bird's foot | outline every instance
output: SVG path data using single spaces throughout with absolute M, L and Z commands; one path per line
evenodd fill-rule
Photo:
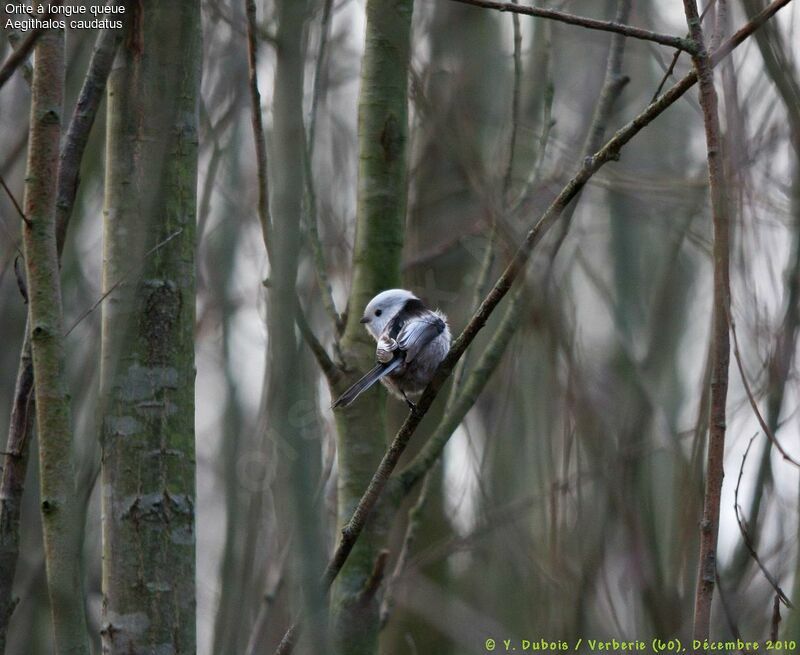
M 405 392 L 403 392 L 402 391 L 404 400 L 411 412 L 416 412 L 417 410 L 417 405 L 409 399 Z

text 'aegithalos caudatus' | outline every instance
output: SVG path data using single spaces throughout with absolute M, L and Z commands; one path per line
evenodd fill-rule
M 451 338 L 446 316 L 438 310 L 430 310 L 410 291 L 402 289 L 390 289 L 377 294 L 368 304 L 361 319 L 367 330 L 377 342 L 376 356 L 377 364 L 333 403 L 332 407 L 347 407 L 362 393 L 380 380 L 393 395 L 405 400 L 408 405 L 414 407 L 407 394 L 418 394 L 427 386 L 437 368 L 449 350 Z

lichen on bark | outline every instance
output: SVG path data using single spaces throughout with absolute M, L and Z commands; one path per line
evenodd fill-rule
M 146 0 L 134 9 L 140 16 L 132 21 L 108 83 L 108 104 L 103 283 L 104 290 L 112 290 L 103 305 L 102 334 L 101 409 L 103 548 L 103 613 L 101 633 L 104 653 L 195 653 L 195 552 L 194 357 L 195 277 L 194 268 L 197 158 L 196 110 L 200 79 L 200 12 L 197 0 L 162 3 Z

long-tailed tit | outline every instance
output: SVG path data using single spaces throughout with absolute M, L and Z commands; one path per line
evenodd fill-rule
M 360 321 L 377 343 L 376 356 L 377 364 L 333 403 L 332 407 L 347 407 L 362 393 L 380 380 L 392 393 L 413 408 L 407 394 L 417 394 L 427 386 L 437 368 L 449 350 L 451 338 L 446 316 L 438 310 L 430 310 L 412 292 L 402 289 L 390 289 L 377 294 L 368 304 Z

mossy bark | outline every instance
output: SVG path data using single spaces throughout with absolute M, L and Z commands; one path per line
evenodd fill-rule
M 407 97 L 412 0 L 368 0 L 365 49 L 362 67 L 359 103 L 359 163 L 356 238 L 353 259 L 353 278 L 348 304 L 348 315 L 341 346 L 348 374 L 342 379 L 340 392 L 374 363 L 374 342 L 359 322 L 364 307 L 377 292 L 400 285 L 400 260 L 403 243 L 406 201 L 408 120 Z M 377 388 L 363 395 L 358 402 L 337 414 L 337 438 L 339 474 L 338 507 L 339 525 L 349 520 L 386 448 L 385 393 Z M 333 599 L 334 628 L 339 652 L 355 655 L 377 652 L 378 606 L 375 598 L 363 598 L 361 592 L 373 569 L 379 549 L 385 544 L 388 526 L 374 515 L 370 524 L 360 538 L 336 581 Z
M 64 31 L 52 30 L 44 33 L 36 46 L 24 208 L 26 219 L 23 232 L 29 303 L 29 326 L 35 385 L 36 422 L 38 426 L 41 504 L 46 572 L 54 631 L 53 651 L 59 655 L 76 655 L 88 653 L 88 642 L 84 612 L 80 560 L 82 527 L 77 520 L 74 470 L 72 464 L 70 403 L 64 376 L 64 333 L 55 224 L 56 187 L 64 89 Z
M 194 0 L 165 3 L 146 0 L 136 7 L 108 85 L 108 106 L 103 281 L 108 296 L 103 305 L 101 393 L 103 565 L 103 652 L 133 654 L 158 652 L 195 653 L 195 488 L 194 405 L 195 229 L 197 158 L 197 102 L 200 80 L 200 5 Z

